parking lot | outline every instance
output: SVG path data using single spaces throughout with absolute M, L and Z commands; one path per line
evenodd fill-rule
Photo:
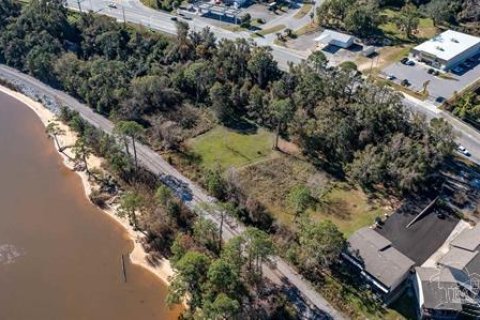
M 300 6 L 297 2 L 292 2 L 289 8 L 285 11 L 283 9 L 269 10 L 269 5 L 257 3 L 249 4 L 236 9 L 234 5 L 226 5 L 210 0 L 203 0 L 182 8 L 185 12 L 188 8 L 193 8 L 190 13 L 199 15 L 202 17 L 207 19 L 213 24 L 221 27 L 222 25 L 239 23 L 240 19 L 246 14 L 249 14 L 254 25 L 258 25 L 260 27 L 267 25 L 288 13 L 299 8 Z M 237 16 L 237 20 L 235 20 L 235 15 Z M 258 21 L 262 21 L 259 25 Z
M 263 23 L 267 24 L 273 20 L 285 13 L 280 10 L 276 10 L 275 12 L 269 10 L 267 5 L 258 3 L 255 3 L 248 6 L 249 7 L 242 8 L 244 14 L 245 13 L 249 13 L 253 19 L 251 20 L 260 19 L 264 22 Z
M 465 70 L 461 73 L 456 74 L 452 72 L 447 73 L 443 76 L 436 76 L 428 73 L 428 70 L 432 68 L 430 66 L 416 62 L 413 66 L 405 65 L 399 62 L 390 65 L 384 68 L 382 72 L 384 76 L 394 76 L 393 82 L 400 84 L 402 80 L 407 79 L 410 84 L 408 88 L 413 91 L 422 91 L 424 85 L 428 80 L 427 90 L 429 94 L 429 100 L 438 104 L 437 98 L 442 97 L 440 98 L 448 99 L 453 96 L 455 92 L 459 92 L 480 78 L 480 65 L 478 58 L 477 56 L 476 63 L 469 69 L 465 68 Z
M 305 52 L 307 56 L 316 51 L 321 51 L 326 57 L 331 65 L 337 65 L 341 63 L 346 61 L 350 61 L 355 62 L 361 52 L 363 48 L 361 45 L 355 44 L 347 49 L 332 45 L 324 45 L 318 44 L 315 40 L 323 31 L 317 31 L 319 32 L 308 33 L 299 37 L 294 39 L 290 39 L 287 43 L 287 47 L 300 51 Z

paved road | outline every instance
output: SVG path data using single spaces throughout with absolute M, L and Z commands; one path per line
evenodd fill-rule
M 480 132 L 445 111 L 439 109 L 431 103 L 421 101 L 405 94 L 404 96 L 403 102 L 405 106 L 411 110 L 425 115 L 428 120 L 435 118 L 443 118 L 452 125 L 457 136 L 456 142 L 464 146 L 470 151 L 471 155 L 468 159 L 480 166 Z
M 124 16 L 126 21 L 138 24 L 176 36 L 176 23 L 170 19 L 176 16 L 149 8 L 144 5 L 138 0 L 121 0 L 117 1 L 117 8 L 111 8 L 107 5 L 113 1 L 97 0 L 81 0 L 80 7 L 82 11 L 92 10 L 94 12 L 112 17 L 119 21 L 123 21 Z M 273 44 L 273 39 L 257 37 L 254 41 L 259 45 L 270 45 L 273 49 L 272 53 L 280 68 L 284 70 L 288 70 L 288 62 L 298 63 L 307 57 L 307 53 L 279 46 Z M 189 24 L 191 30 L 200 30 L 208 26 L 218 39 L 223 38 L 233 40 L 239 38 L 251 39 L 251 33 L 246 31 L 240 32 L 232 32 L 207 23 L 204 19 L 198 19 L 194 16 L 191 20 L 187 20 L 177 17 L 179 19 Z M 67 0 L 67 7 L 73 10 L 79 11 L 79 6 L 77 0 Z
M 289 265 L 279 257 L 273 257 L 274 266 L 268 265 L 263 266 L 265 276 L 275 283 L 284 285 L 286 293 L 296 305 L 298 309 L 302 310 L 305 319 L 345 319 L 342 315 L 337 311 L 319 294 Z M 216 202 L 205 191 L 184 176 L 168 163 L 158 154 L 145 145 L 139 144 L 137 148 L 138 159 L 140 163 L 155 174 L 171 181 L 176 181 L 185 186 L 182 190 L 188 190 L 188 195 L 181 191 L 180 195 L 188 207 L 219 225 L 220 221 L 216 211 L 200 209 L 202 204 Z M 108 133 L 112 133 L 114 124 L 104 117 L 94 112 L 90 108 L 63 92 L 56 90 L 29 76 L 4 65 L 0 65 L 0 77 L 22 88 L 27 88 L 24 93 L 35 98 L 47 96 L 49 100 L 65 105 L 79 112 L 82 117 L 94 126 Z M 225 225 L 223 235 L 226 240 L 240 234 L 244 231 L 244 226 L 230 219 Z M 179 192 L 178 188 L 173 192 Z

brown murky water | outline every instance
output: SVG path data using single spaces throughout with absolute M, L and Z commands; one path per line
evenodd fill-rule
M 126 263 L 128 282 L 123 284 L 120 258 L 121 254 L 128 254 L 134 246 L 122 228 L 86 200 L 79 177 L 62 165 L 61 159 L 45 135 L 43 126 L 32 111 L 12 98 L 0 93 L 0 320 L 68 320 L 87 319 L 118 320 L 137 319 L 141 320 L 154 319 L 168 320 L 177 318 L 179 310 L 169 310 L 164 303 L 167 287 L 153 275 L 141 267 Z

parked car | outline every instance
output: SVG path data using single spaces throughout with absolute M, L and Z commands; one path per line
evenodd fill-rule
M 106 5 L 110 8 L 117 8 L 117 7 L 116 3 L 112 2 L 111 2 Z
M 411 66 L 415 65 L 415 62 L 412 60 L 407 60 L 407 62 L 405 64 L 409 66 Z
M 178 21 L 178 18 L 176 17 L 171 17 L 170 20 L 173 21 Z
M 453 68 L 453 72 L 456 73 L 461 73 L 465 70 L 460 66 L 456 66 L 458 67 Z
M 438 96 L 435 100 L 435 102 L 440 103 L 446 102 L 445 101 L 446 99 L 444 97 L 440 96 Z
M 395 76 L 391 74 L 387 74 L 387 77 L 385 77 L 389 80 L 393 80 L 397 78 Z
M 405 64 L 410 60 L 406 57 L 403 58 L 399 61 L 403 64 Z
M 406 87 L 410 86 L 410 83 L 408 79 L 404 79 L 401 81 L 401 85 Z
M 427 72 L 428 74 L 432 74 L 436 71 L 432 68 L 429 68 Z
M 435 76 L 439 76 L 440 74 L 440 72 L 438 70 L 434 70 L 433 75 Z

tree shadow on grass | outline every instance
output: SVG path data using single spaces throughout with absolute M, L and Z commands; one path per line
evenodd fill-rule
M 348 220 L 352 218 L 352 214 L 349 210 L 347 203 L 343 200 L 342 199 L 339 199 L 335 200 L 330 200 L 323 203 L 318 206 L 321 211 L 327 216 L 341 220 Z
M 257 133 L 259 128 L 257 125 L 242 118 L 232 118 L 225 122 L 224 124 L 227 128 L 235 131 L 241 134 L 246 134 L 250 135 L 255 134 Z

